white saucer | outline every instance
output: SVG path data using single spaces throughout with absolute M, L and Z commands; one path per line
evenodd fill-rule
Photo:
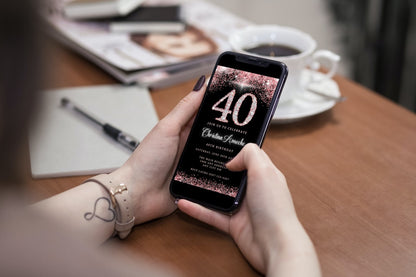
M 332 108 L 336 103 L 336 102 L 313 93 L 305 89 L 305 90 L 299 93 L 295 98 L 285 102 L 279 103 L 271 122 L 274 123 L 288 123 L 300 120 L 304 118 L 319 114 Z M 339 88 L 336 82 L 331 79 L 327 79 L 318 83 L 314 83 L 309 86 L 323 93 L 336 97 L 340 96 Z M 324 74 L 308 70 L 304 70 L 302 73 L 302 81 L 305 82 L 312 77 L 319 77 Z

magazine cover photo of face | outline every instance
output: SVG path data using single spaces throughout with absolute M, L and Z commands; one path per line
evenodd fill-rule
M 207 91 L 188 141 L 183 154 L 183 158 L 174 178 L 177 181 L 233 197 L 237 195 L 242 176 L 242 172 L 231 172 L 225 168 L 225 163 L 235 157 L 245 144 L 258 141 L 266 117 L 279 79 L 223 66 L 218 66 L 212 78 L 211 83 Z
M 214 41 L 207 37 L 203 32 L 196 28 L 189 25 L 185 31 L 177 34 L 148 34 L 142 35 L 136 34 L 132 34 L 130 38 L 133 42 L 137 43 L 145 48 L 154 52 L 162 56 L 170 56 L 185 60 L 210 54 L 215 54 L 218 48 Z

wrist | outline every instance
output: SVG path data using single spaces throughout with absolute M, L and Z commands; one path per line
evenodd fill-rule
M 129 194 L 129 189 L 125 182 L 122 181 L 109 174 L 100 174 L 89 179 L 84 182 L 85 183 L 89 182 L 98 184 L 106 190 L 109 195 L 111 202 L 111 206 L 115 212 L 115 216 L 114 235 L 118 235 L 122 239 L 128 236 L 135 222 L 134 204 L 131 198 L 131 191 Z
M 132 168 L 125 164 L 121 167 L 110 174 L 111 178 L 113 178 L 118 181 L 126 184 L 128 188 L 130 195 L 132 204 L 131 205 L 134 212 L 135 218 L 135 226 L 162 216 L 164 215 L 160 213 L 159 209 L 164 203 L 158 206 L 157 201 L 160 197 L 160 192 L 156 189 L 154 185 L 148 183 L 147 179 L 142 177 L 146 174 Z
M 139 224 L 138 220 L 141 220 L 136 216 L 139 214 L 138 210 L 141 196 L 143 194 L 140 190 L 140 186 L 137 182 L 133 176 L 135 176 L 129 166 L 123 165 L 123 166 L 112 172 L 108 174 L 110 178 L 116 182 L 125 184 L 128 190 L 130 197 L 130 206 L 135 216 L 135 225 Z
M 315 255 L 314 247 L 309 237 L 297 217 L 289 222 L 285 222 L 285 224 L 277 227 L 274 231 L 274 235 L 266 244 L 265 251 L 266 273 L 275 272 L 276 266 L 284 260 L 287 263 L 296 263 L 296 260 L 301 260 L 306 256 Z M 281 261 L 278 263 L 275 261 Z

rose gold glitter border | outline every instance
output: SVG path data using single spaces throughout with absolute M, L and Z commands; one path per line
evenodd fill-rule
M 253 92 L 261 101 L 269 106 L 275 90 L 280 79 L 272 77 L 258 74 L 233 68 L 222 66 L 217 66 L 216 72 L 213 76 L 211 81 L 211 85 L 212 91 L 216 91 L 217 89 L 225 84 L 234 84 L 235 87 L 245 88 L 253 88 Z
M 174 179 L 176 181 L 177 181 L 198 187 L 208 190 L 223 194 L 232 197 L 236 197 L 238 191 L 238 187 L 231 186 L 221 183 L 215 182 L 215 181 L 204 178 L 197 178 L 180 171 L 178 171 Z

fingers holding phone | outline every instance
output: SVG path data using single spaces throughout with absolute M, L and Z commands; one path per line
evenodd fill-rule
M 274 251 L 280 249 L 280 242 L 284 241 L 280 235 L 279 231 L 285 228 L 281 227 L 289 220 L 284 220 L 284 217 L 278 214 L 283 214 L 288 217 L 292 217 L 295 223 L 297 219 L 294 210 L 291 197 L 288 191 L 285 179 L 283 175 L 273 164 L 266 153 L 254 144 L 247 144 L 232 161 L 226 164 L 226 167 L 232 171 L 247 171 L 247 189 L 245 198 L 240 208 L 236 213 L 229 215 L 209 209 L 198 204 L 185 200 L 179 200 L 178 205 L 179 209 L 191 216 L 201 221 L 211 225 L 231 235 L 241 251 L 250 263 L 258 270 L 263 273 L 267 272 L 266 266 L 273 260 L 272 255 Z
M 259 271 L 268 275 L 285 276 L 296 276 L 297 270 L 302 268 L 300 276 L 306 272 L 310 272 L 312 276 L 320 276 L 319 263 L 313 245 L 298 219 L 296 215 L 291 196 L 284 176 L 274 165 L 265 152 L 254 144 L 247 144 L 237 156 L 226 165 L 228 169 L 238 171 L 247 170 L 247 189 L 245 198 L 240 209 L 234 215 L 227 215 L 204 207 L 186 200 L 179 200 L 178 205 L 179 209 L 191 216 L 230 234 L 247 260 Z
M 260 220 L 259 224 L 267 225 L 280 223 L 286 221 L 297 220 L 292 198 L 287 185 L 285 177 L 275 166 L 266 153 L 255 144 L 247 144 L 233 160 L 226 164 L 227 168 L 232 171 L 240 171 L 247 170 L 247 204 L 254 220 Z

